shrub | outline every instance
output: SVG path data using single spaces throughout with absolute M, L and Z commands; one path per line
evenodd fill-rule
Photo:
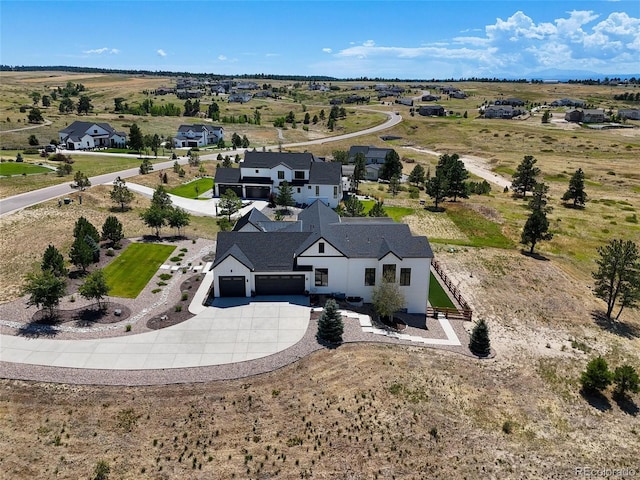
M 154 289 L 153 288 L 152 293 L 155 294 L 161 291 L 161 288 L 156 288 L 158 289 Z
M 172 275 L 167 273 L 163 273 L 159 275 L 159 278 L 164 281 L 168 280 L 172 278 Z
M 179 262 L 183 259 L 182 258 L 178 256 L 174 256 L 170 258 L 170 261 L 175 262 Z
M 131 324 L 127 324 L 125 328 L 126 333 L 127 332 L 130 332 L 132 330 L 132 326 Z
M 605 389 L 612 382 L 613 376 L 608 367 L 606 360 L 599 356 L 589 362 L 585 370 L 580 377 L 580 382 L 584 390 L 588 392 L 598 392 Z
M 515 426 L 513 422 L 509 420 L 507 420 L 503 423 L 502 427 L 502 431 L 507 434 L 511 434 L 513 432 L 514 426 Z
M 181 312 L 182 310 L 182 305 L 176 305 L 175 308 L 175 312 Z
M 475 325 L 472 331 L 469 344 L 469 348 L 475 355 L 483 357 L 489 355 L 491 350 L 488 327 L 485 321 L 481 318 Z
M 183 292 L 181 296 L 181 300 L 184 301 L 186 301 L 188 298 L 188 292 Z

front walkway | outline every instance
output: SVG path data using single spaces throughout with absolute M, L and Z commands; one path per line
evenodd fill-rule
M 268 356 L 292 346 L 301 340 L 307 330 L 309 321 L 309 307 L 284 303 L 269 302 L 265 303 L 243 305 L 232 308 L 207 308 L 190 320 L 161 330 L 134 335 L 86 340 L 61 340 L 4 335 L 0 336 L 1 358 L 2 362 L 84 369 L 131 370 L 152 370 L 210 366 L 246 361 Z

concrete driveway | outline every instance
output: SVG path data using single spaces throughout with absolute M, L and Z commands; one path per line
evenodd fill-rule
M 113 370 L 148 370 L 212 366 L 251 360 L 267 356 L 288 348 L 302 339 L 308 327 L 310 311 L 309 307 L 280 302 L 260 302 L 226 308 L 208 307 L 191 319 L 174 326 L 151 332 L 134 335 L 86 340 L 58 340 L 47 338 L 31 338 L 4 335 L 0 336 L 0 359 L 5 362 L 73 368 Z

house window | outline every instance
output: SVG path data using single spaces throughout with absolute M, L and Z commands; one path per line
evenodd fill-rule
M 325 251 L 325 246 L 324 242 L 319 242 L 318 247 L 319 253 L 324 253 Z
M 374 268 L 365 268 L 365 276 L 364 280 L 365 286 L 375 286 L 376 269 Z
M 304 180 L 305 178 L 305 172 L 303 171 L 294 171 L 294 178 L 300 180 Z
M 255 173 L 258 174 L 259 172 L 258 168 L 257 170 L 256 168 Z
M 320 195 L 320 188 L 321 187 L 317 186 L 315 188 L 315 195 L 318 196 Z
M 301 189 L 299 186 L 297 189 L 297 193 L 300 194 L 301 193 Z
M 336 186 L 333 187 L 333 192 L 334 198 L 337 198 L 338 196 L 338 187 Z
M 328 269 L 324 268 L 316 268 L 315 271 L 315 286 L 328 286 Z
M 394 264 L 384 264 L 383 267 L 383 277 L 386 281 L 390 281 L 395 282 L 396 280 L 396 265 Z
M 278 178 L 278 179 L 283 180 L 285 177 L 284 173 L 286 172 L 283 171 L 279 171 L 277 172 Z
M 403 286 L 410 286 L 411 282 L 411 268 L 401 268 L 400 271 L 400 285 Z

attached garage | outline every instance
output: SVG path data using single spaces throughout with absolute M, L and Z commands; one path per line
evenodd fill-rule
M 220 196 L 224 195 L 225 194 L 227 190 L 232 190 L 239 198 L 243 198 L 243 192 L 242 185 L 229 185 L 225 184 L 223 185 L 219 185 L 219 190 Z
M 220 276 L 219 279 L 219 297 L 246 297 L 246 280 L 245 276 Z
M 305 291 L 305 275 L 256 275 L 255 282 L 256 295 L 303 295 Z
M 249 198 L 264 198 L 264 199 L 268 198 L 271 191 L 271 188 L 268 186 L 246 186 L 246 197 Z

